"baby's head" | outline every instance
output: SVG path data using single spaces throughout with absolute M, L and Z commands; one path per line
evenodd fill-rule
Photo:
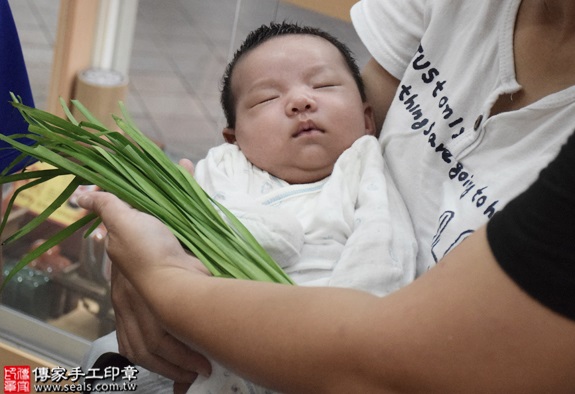
M 223 78 L 221 99 L 228 126 L 223 131 L 226 141 L 237 145 L 254 165 L 290 183 L 308 183 L 322 179 L 330 174 L 339 155 L 361 136 L 375 133 L 371 108 L 366 102 L 364 88 L 358 67 L 349 49 L 337 39 L 322 30 L 285 23 L 273 23 L 261 27 L 250 33 L 228 66 Z
M 250 51 L 267 41 L 273 38 L 290 35 L 307 35 L 316 36 L 325 39 L 338 49 L 354 79 L 363 101 L 365 101 L 366 97 L 364 85 L 359 68 L 351 51 L 346 45 L 332 35 L 318 28 L 306 26 L 302 26 L 292 23 L 283 22 L 281 23 L 271 23 L 268 25 L 263 25 L 250 33 L 248 35 L 235 53 L 233 58 L 227 66 L 221 82 L 221 102 L 228 128 L 234 128 L 236 118 L 234 98 L 234 94 L 232 90 L 232 76 L 236 65 L 240 59 Z

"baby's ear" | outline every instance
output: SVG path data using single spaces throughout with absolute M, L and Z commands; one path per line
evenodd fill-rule
M 376 130 L 374 114 L 373 109 L 370 104 L 364 103 L 364 117 L 366 134 L 369 135 L 373 135 L 377 137 L 378 137 L 378 131 Z
M 224 128 L 222 132 L 224 139 L 227 143 L 234 144 L 236 143 L 235 130 L 231 128 Z

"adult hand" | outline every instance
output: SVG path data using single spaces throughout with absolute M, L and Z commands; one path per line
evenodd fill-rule
M 194 174 L 194 166 L 193 162 L 188 159 L 182 159 L 177 163 L 181 166 L 193 176 Z
M 135 289 L 119 270 L 112 266 L 112 298 L 116 320 L 116 330 L 120 354 L 127 358 L 134 363 L 174 381 L 176 385 L 187 387 L 194 381 L 198 374 L 209 375 L 211 368 L 209 361 L 200 354 L 194 351 L 171 335 L 163 328 Z
M 157 218 L 134 209 L 112 194 L 104 192 L 87 192 L 78 197 L 78 204 L 85 209 L 92 211 L 100 216 L 107 230 L 108 241 L 107 248 L 108 255 L 113 263 L 132 284 L 137 288 L 145 283 L 150 284 L 154 279 L 149 274 L 168 267 L 181 269 L 199 274 L 208 275 L 208 271 L 197 258 L 188 255 L 172 232 Z
M 120 353 L 133 362 L 149 370 L 160 374 L 176 382 L 175 387 L 182 387 L 192 382 L 198 374 L 208 375 L 212 367 L 207 359 L 170 335 L 158 321 L 134 285 L 145 279 L 149 280 L 149 273 L 162 266 L 167 259 L 185 269 L 207 274 L 207 270 L 198 260 L 187 255 L 174 235 L 156 218 L 133 209 L 113 195 L 102 192 L 88 192 L 79 197 L 78 202 L 83 208 L 93 211 L 101 217 L 108 232 L 108 242 L 107 251 L 112 263 L 112 299 L 116 315 L 117 333 Z

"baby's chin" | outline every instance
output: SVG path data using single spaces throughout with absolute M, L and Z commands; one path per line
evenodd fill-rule
M 333 169 L 333 165 L 328 166 L 320 168 L 299 168 L 282 169 L 281 171 L 277 171 L 273 172 L 269 171 L 268 172 L 276 177 L 285 181 L 290 184 L 305 184 L 317 182 L 322 180 L 331 175 Z

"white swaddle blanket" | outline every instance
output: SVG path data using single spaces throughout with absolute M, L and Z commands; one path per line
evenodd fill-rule
M 373 136 L 363 136 L 340 156 L 330 177 L 314 183 L 291 185 L 253 166 L 235 145 L 226 144 L 212 149 L 196 167 L 195 177 L 203 188 L 238 217 L 262 245 L 298 285 L 347 287 L 359 289 L 381 296 L 396 290 L 414 279 L 417 247 L 409 215 L 396 188 L 387 175 L 379 144 Z M 264 393 L 269 392 L 234 375 L 214 362 L 214 369 L 211 378 L 199 377 L 187 393 Z

